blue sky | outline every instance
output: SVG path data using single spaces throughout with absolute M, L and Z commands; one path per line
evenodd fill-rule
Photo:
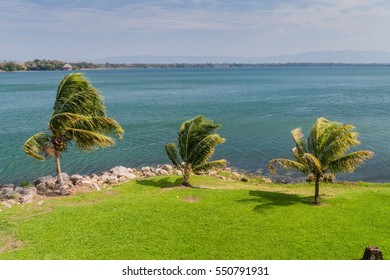
M 109 0 L 68 0 L 64 1 L 42 0 L 9 0 L 0 2 L 0 59 L 11 60 L 26 60 L 38 58 L 60 59 L 69 61 L 100 58 L 109 56 L 148 55 L 179 56 L 183 55 L 198 56 L 223 56 L 260 57 L 323 50 L 379 50 L 390 51 L 390 1 L 376 0 L 273 0 L 246 1 L 218 0 L 172 0 L 168 1 L 138 0 L 131 1 Z

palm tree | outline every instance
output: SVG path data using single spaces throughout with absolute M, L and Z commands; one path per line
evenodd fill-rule
M 27 154 L 39 160 L 43 160 L 48 156 L 54 156 L 56 166 L 57 178 L 60 188 L 66 188 L 61 174 L 60 157 L 61 153 L 67 150 L 69 142 L 74 141 L 77 147 L 84 151 L 88 151 L 98 147 L 106 147 L 114 145 L 115 141 L 110 135 L 115 133 L 118 137 L 122 137 L 124 131 L 117 121 L 107 117 L 102 95 L 81 73 L 73 73 L 64 77 L 58 87 L 53 110 L 48 124 L 48 128 L 47 132 L 39 132 L 28 139 L 24 144 L 22 148 Z
M 316 122 L 311 129 L 307 142 L 303 141 L 303 135 L 300 128 L 292 129 L 292 138 L 296 145 L 292 151 L 295 161 L 287 159 L 279 158 L 271 160 L 268 165 L 271 172 L 276 173 L 276 165 L 286 169 L 296 169 L 312 177 L 315 182 L 315 189 L 314 204 L 320 204 L 319 193 L 319 182 L 324 178 L 330 174 L 335 174 L 345 172 L 352 173 L 356 167 L 362 165 L 365 160 L 370 158 L 374 155 L 371 151 L 363 150 L 357 151 L 347 154 L 345 154 L 351 147 L 361 143 L 357 138 L 359 133 L 352 131 L 355 127 L 351 125 L 333 122 L 321 117 Z
M 226 166 L 227 161 L 225 159 L 210 161 L 209 160 L 213 154 L 217 144 L 224 143 L 225 139 L 213 132 L 221 126 L 214 123 L 201 115 L 193 119 L 188 120 L 182 123 L 179 129 L 178 136 L 178 148 L 175 143 L 170 143 L 165 146 L 166 153 L 175 167 L 182 171 L 183 177 L 182 186 L 190 186 L 189 179 L 191 173 L 196 173 L 205 172 L 209 170 Z M 179 160 L 179 153 L 182 160 Z

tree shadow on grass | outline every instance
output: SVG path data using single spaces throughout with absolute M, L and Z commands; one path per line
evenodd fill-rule
M 277 192 L 261 191 L 255 191 L 251 190 L 253 191 L 249 191 L 249 195 L 253 197 L 248 199 L 239 200 L 239 202 L 245 203 L 249 203 L 251 202 L 260 204 L 254 207 L 254 212 L 262 212 L 269 209 L 276 207 L 281 207 L 290 206 L 298 204 L 302 204 L 313 205 L 312 200 L 313 200 L 312 196 L 304 197 L 294 194 L 289 194 Z
M 137 183 L 140 185 L 156 187 L 161 188 L 171 188 L 175 187 L 182 186 L 182 178 L 180 177 L 176 179 L 175 179 L 170 176 L 171 177 L 155 178 L 145 179 L 141 179 L 137 180 Z

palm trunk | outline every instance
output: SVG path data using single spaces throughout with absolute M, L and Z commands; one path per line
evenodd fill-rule
M 183 180 L 182 185 L 187 187 L 190 186 L 189 180 L 190 174 L 190 169 L 189 164 L 185 163 L 183 173 Z
M 320 179 L 317 175 L 315 182 L 315 190 L 314 203 L 315 205 L 319 205 L 320 204 L 319 189 L 319 185 Z
M 65 187 L 65 183 L 64 183 L 61 170 L 60 161 L 60 152 L 56 150 L 55 149 L 55 154 L 54 152 L 55 158 L 55 162 L 57 175 L 57 179 L 60 186 L 60 188 L 61 188 Z

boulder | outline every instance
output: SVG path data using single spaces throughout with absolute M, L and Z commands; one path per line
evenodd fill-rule
M 123 166 L 117 166 L 115 167 L 110 169 L 109 171 L 114 175 L 118 177 L 123 177 L 129 173 L 128 168 L 127 168 Z
M 379 248 L 380 247 L 372 246 L 367 246 L 365 249 L 362 259 L 363 260 L 384 260 L 382 252 Z
M 34 195 L 30 194 L 26 195 L 25 195 L 20 198 L 20 202 L 25 204 L 29 203 L 33 203 L 34 199 Z
M 84 177 L 79 174 L 75 174 L 71 176 L 70 177 L 71 182 L 75 185 L 77 181 L 84 179 L 82 178 Z
M 91 185 L 91 188 L 97 191 L 101 191 L 101 189 L 98 185 L 98 184 L 95 183 Z
M 84 178 L 81 180 L 77 181 L 75 185 L 81 187 L 86 187 L 91 186 L 94 182 L 89 178 Z
M 15 192 L 13 188 L 9 187 L 5 187 L 7 188 L 2 188 L 0 193 L 0 197 L 7 198 L 12 198 L 18 193 L 16 192 Z
M 16 186 L 18 187 L 15 187 L 14 191 L 17 193 L 22 194 L 22 195 L 26 193 L 27 189 L 27 188 Z
M 118 184 L 118 178 L 115 176 L 110 176 L 108 179 L 107 183 L 111 185 Z
M 117 177 L 117 179 L 119 183 L 128 181 L 127 177 L 125 176 L 120 176 L 122 177 Z
M 173 170 L 173 167 L 172 166 L 168 164 L 165 164 L 161 166 L 162 169 L 167 171 L 167 173 L 168 171 L 170 175 L 171 174 Z
M 127 180 L 131 180 L 136 178 L 137 177 L 134 173 L 130 173 L 125 176 L 127 179 Z
M 169 175 L 169 172 L 167 170 L 160 168 L 156 168 L 155 171 L 156 175 Z
M 56 178 L 52 177 L 54 176 L 48 175 L 50 176 L 46 176 L 40 177 L 34 181 L 34 184 L 35 186 L 42 183 L 46 186 L 44 187 L 51 189 L 55 188 L 56 184 Z
M 142 173 L 150 173 L 151 172 L 151 168 L 147 166 L 146 167 L 142 167 L 141 169 Z
M 37 193 L 37 188 L 35 187 L 29 187 L 25 189 L 25 194 L 27 195 L 31 194 L 32 195 L 36 195 Z
M 14 189 L 15 187 L 15 185 L 13 184 L 2 184 L 1 186 L 0 184 L 0 189 L 6 188 L 10 188 Z

